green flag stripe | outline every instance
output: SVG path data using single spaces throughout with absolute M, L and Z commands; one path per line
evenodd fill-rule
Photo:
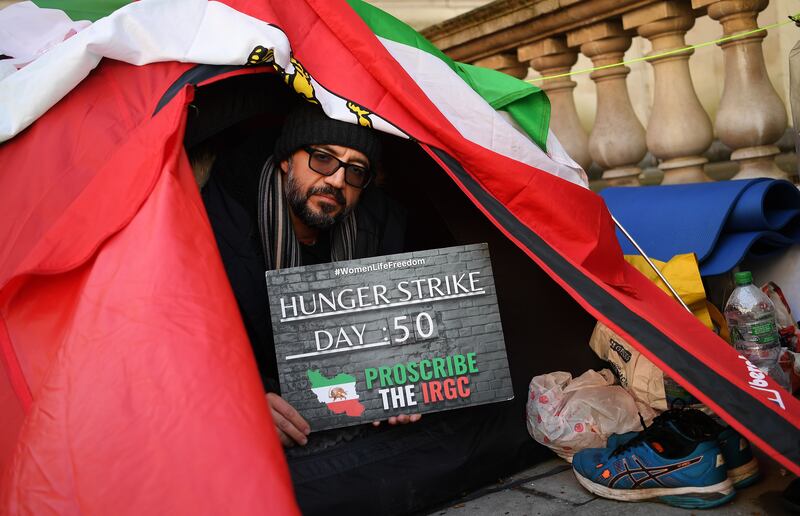
M 332 378 L 327 378 L 317 370 L 307 370 L 307 376 L 309 380 L 311 388 L 318 388 L 356 382 L 356 377 L 347 374 L 341 373 Z
M 93 22 L 130 3 L 133 0 L 33 0 L 34 4 L 41 8 L 48 8 L 61 10 L 67 14 L 73 21 L 88 20 Z
M 361 0 L 347 0 L 349 4 L 377 36 L 424 51 L 437 57 L 455 72 L 475 91 L 495 109 L 507 111 L 523 129 L 541 148 L 546 150 L 546 141 L 549 128 L 550 104 L 546 94 L 539 88 L 529 83 L 517 79 L 501 72 L 454 61 L 408 25 L 377 8 Z
M 537 87 L 531 89 L 526 87 L 532 85 L 501 72 L 467 64 L 459 63 L 461 68 L 469 71 L 472 78 L 469 84 L 478 84 L 472 88 L 486 100 L 494 109 L 508 112 L 512 117 L 535 142 L 542 149 L 546 151 L 546 143 L 549 129 L 550 111 L 549 99 L 543 91 Z
M 349 4 L 375 34 L 381 37 L 419 49 L 436 56 L 444 62 L 452 69 L 457 72 L 456 62 L 449 57 L 431 43 L 424 37 L 408 25 L 385 12 L 361 0 L 347 0 Z

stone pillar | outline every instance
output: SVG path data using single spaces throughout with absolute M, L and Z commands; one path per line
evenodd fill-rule
M 741 38 L 720 43 L 724 56 L 725 75 L 723 93 L 716 118 L 715 127 L 717 135 L 721 141 L 733 149 L 731 159 L 740 163 L 740 170 L 733 179 L 759 177 L 787 178 L 786 174 L 775 166 L 774 158 L 780 151 L 775 144 L 784 133 L 787 123 L 786 110 L 768 77 L 763 56 L 762 41 L 766 35 L 766 30 Z M 768 0 L 691 0 L 694 8 L 707 7 L 709 16 L 722 24 L 724 36 L 751 30 L 757 28 L 757 14 L 768 6 Z
M 550 127 L 568 153 L 585 171 L 593 163 L 588 148 L 588 135 L 581 125 L 576 109 L 573 93 L 576 83 L 568 77 L 560 77 L 555 79 L 533 82 L 546 92 L 551 104 Z M 567 47 L 565 38 L 549 38 L 518 48 L 517 55 L 521 62 L 530 62 L 531 66 L 543 76 L 549 76 L 567 73 L 576 62 L 578 55 L 577 50 Z
M 478 60 L 471 64 L 478 66 L 493 69 L 507 74 L 520 79 L 524 79 L 528 73 L 528 68 L 527 64 L 518 62 L 516 55 L 512 54 L 498 54 Z
M 693 50 L 648 61 L 653 65 L 655 78 L 654 104 L 647 126 L 647 146 L 651 153 L 660 160 L 659 168 L 664 172 L 663 184 L 691 183 L 709 181 L 703 172 L 703 166 L 708 160 L 702 156 L 712 143 L 713 137 L 712 125 L 696 94 L 691 77 L 688 62 Z M 657 55 L 668 51 L 685 47 L 685 33 L 695 24 L 695 17 L 687 1 L 659 1 L 623 15 L 623 28 L 636 28 L 639 34 L 652 42 L 652 50 L 649 55 Z
M 631 70 L 624 65 L 592 72 L 590 78 L 596 83 L 597 93 L 596 120 L 589 139 L 589 151 L 592 158 L 604 169 L 603 178 L 613 185 L 638 185 L 637 177 L 641 171 L 638 164 L 646 154 L 645 131 L 634 112 L 626 85 L 626 77 Z M 625 51 L 631 46 L 631 38 L 623 29 L 619 21 L 609 21 L 598 23 L 567 33 L 567 45 L 571 47 L 580 47 L 581 52 L 592 60 L 594 66 L 598 67 L 623 61 Z

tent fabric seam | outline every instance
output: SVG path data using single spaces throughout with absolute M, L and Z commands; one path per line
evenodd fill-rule
M 5 369 L 15 394 L 22 407 L 25 414 L 29 414 L 33 401 L 31 390 L 22 370 L 18 357 L 14 350 L 4 317 L 0 315 L 0 358 Z

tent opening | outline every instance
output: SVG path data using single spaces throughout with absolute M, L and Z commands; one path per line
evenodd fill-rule
M 589 349 L 588 342 L 596 321 L 587 313 L 533 261 L 493 225 L 435 162 L 415 142 L 381 133 L 383 151 L 375 184 L 369 188 L 378 189 L 405 208 L 407 219 L 405 252 L 484 242 L 489 244 L 500 312 L 516 398 L 526 398 L 531 375 L 555 371 L 567 371 L 576 376 L 590 369 L 599 369 L 605 364 Z M 186 135 L 184 143 L 198 181 L 203 184 L 216 156 L 232 151 L 250 154 L 248 162 L 263 163 L 271 154 L 286 114 L 295 103 L 303 101 L 273 73 L 242 74 L 199 87 L 189 108 Z M 252 167 L 251 173 L 260 173 L 260 168 Z

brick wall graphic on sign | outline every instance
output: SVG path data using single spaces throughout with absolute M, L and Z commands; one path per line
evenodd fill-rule
M 488 247 L 483 243 L 340 262 L 320 264 L 266 272 L 266 278 L 281 396 L 309 422 L 313 431 L 365 423 L 402 414 L 427 413 L 513 399 L 513 394 Z

